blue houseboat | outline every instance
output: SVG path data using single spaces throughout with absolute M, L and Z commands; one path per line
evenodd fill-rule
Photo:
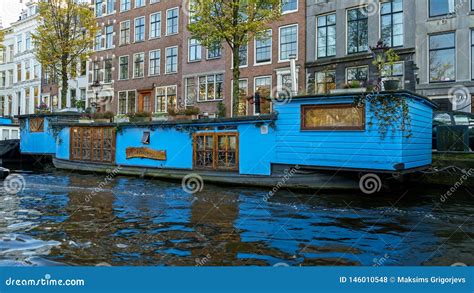
M 363 173 L 376 173 L 389 178 L 394 174 L 409 174 L 429 167 L 431 163 L 432 112 L 435 105 L 426 98 L 407 91 L 377 93 L 377 97 L 404 102 L 386 116 L 390 126 L 382 120 L 375 101 L 356 94 L 347 94 L 316 96 L 298 96 L 283 104 L 274 105 L 274 114 L 246 117 L 136 123 L 84 123 L 58 120 L 50 123 L 51 132 L 38 143 L 32 143 L 32 137 L 39 134 L 27 126 L 35 116 L 23 116 L 22 141 L 22 151 L 54 153 L 53 163 L 57 168 L 109 173 L 114 168 L 116 174 L 136 175 L 163 178 L 180 179 L 191 173 L 199 174 L 205 181 L 248 185 L 327 189 L 358 188 L 359 178 Z

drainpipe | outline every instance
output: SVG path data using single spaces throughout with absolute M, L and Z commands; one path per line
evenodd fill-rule
M 297 95 L 298 89 L 297 81 L 296 68 L 296 54 L 291 54 L 289 55 L 290 63 L 290 67 L 291 81 L 292 81 L 291 85 L 291 89 L 292 95 Z

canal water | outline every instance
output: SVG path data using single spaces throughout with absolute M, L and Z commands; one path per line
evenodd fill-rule
M 444 265 L 460 264 L 474 265 L 474 224 L 474 196 L 461 187 L 443 202 L 440 197 L 448 188 L 410 190 L 406 192 L 369 196 L 351 192 L 335 194 L 325 192 L 301 193 L 284 190 L 268 198 L 268 190 L 205 184 L 203 190 L 195 194 L 185 193 L 180 183 L 118 176 L 109 181 L 102 175 L 81 174 L 53 170 L 37 172 L 20 172 L 24 179 L 24 189 L 17 194 L 8 194 L 0 181 L 0 266 L 55 265 L 118 266 L 132 265 L 215 266 L 291 266 L 340 265 L 384 266 L 403 265 Z

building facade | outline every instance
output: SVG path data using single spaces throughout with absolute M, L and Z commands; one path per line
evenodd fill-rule
M 40 104 L 41 79 L 41 65 L 37 61 L 34 54 L 34 48 L 32 38 L 32 33 L 36 30 L 37 24 L 38 10 L 37 3 L 33 2 L 29 2 L 21 14 L 18 21 L 12 23 L 11 27 L 5 29 L 6 36 L 4 42 L 4 47 L 0 52 L 0 102 L 4 116 L 10 116 L 34 113 L 35 107 Z
M 341 88 L 355 80 L 363 85 L 374 84 L 379 77 L 376 67 L 372 64 L 373 60 L 373 54 L 370 48 L 375 47 L 380 40 L 388 47 L 393 48 L 400 57 L 400 61 L 386 71 L 391 77 L 395 76 L 401 80 L 401 89 L 416 90 L 416 78 L 414 74 L 415 62 L 415 2 L 425 1 L 405 0 L 391 0 L 387 1 L 369 0 L 365 1 L 355 0 L 340 1 L 332 0 L 307 0 L 307 51 L 306 60 L 308 93 L 326 94 L 332 89 Z
M 474 113 L 474 106 L 472 94 L 474 93 L 474 12 L 473 1 L 461 0 L 457 1 L 453 0 L 438 1 L 430 0 L 416 1 L 416 45 L 417 51 L 416 62 L 420 68 L 418 76 L 419 80 L 417 91 L 433 100 L 440 106 L 440 110 L 455 110 Z

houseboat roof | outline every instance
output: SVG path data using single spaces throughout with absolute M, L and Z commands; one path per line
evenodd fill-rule
M 64 117 L 79 117 L 83 115 L 85 113 L 73 112 L 56 112 L 52 113 L 42 113 L 28 114 L 16 115 L 15 118 L 19 118 L 20 119 L 24 118 L 37 117 L 55 117 L 59 116 Z
M 344 98 L 357 96 L 374 94 L 379 95 L 394 95 L 392 94 L 401 95 L 405 95 L 418 100 L 431 106 L 432 108 L 436 109 L 439 107 L 433 101 L 426 97 L 417 93 L 407 90 L 399 90 L 395 91 L 386 91 L 372 92 L 374 93 L 368 92 L 351 92 L 349 91 L 344 93 L 324 94 L 316 94 L 296 95 L 291 98 L 296 100 L 305 99 L 317 99 L 338 98 Z
M 189 120 L 154 121 L 144 122 L 126 122 L 112 123 L 102 122 L 82 123 L 78 121 L 70 122 L 72 121 L 60 121 L 51 123 L 52 126 L 114 126 L 119 125 L 122 127 L 151 126 L 162 126 L 197 125 L 220 124 L 225 124 L 230 123 L 234 124 L 243 123 L 250 123 L 269 122 L 273 121 L 277 119 L 277 113 L 272 114 L 255 116 L 247 116 L 227 118 L 208 118 Z

